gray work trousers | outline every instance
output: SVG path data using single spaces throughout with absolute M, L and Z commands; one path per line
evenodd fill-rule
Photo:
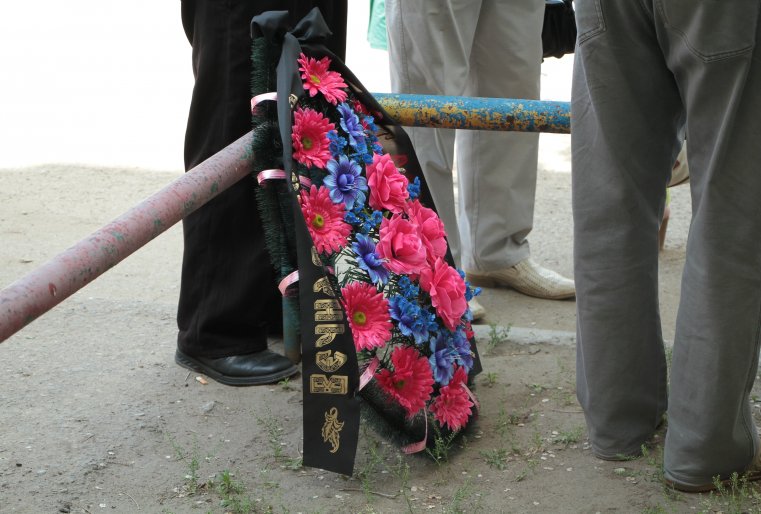
M 577 295 L 577 394 L 586 416 L 593 452 L 603 459 L 635 454 L 660 423 L 668 405 L 668 425 L 664 454 L 665 478 L 687 485 L 702 485 L 748 467 L 760 445 L 748 398 L 758 367 L 761 314 L 761 50 L 756 45 L 761 0 L 576 0 L 578 34 L 572 100 L 574 260 Z M 658 304 L 658 232 L 671 168 L 685 133 L 689 143 L 692 207 L 669 387 Z
M 400 93 L 539 99 L 542 54 L 541 31 L 544 8 L 544 0 L 386 0 L 386 22 L 388 28 L 392 91 Z M 512 266 L 529 257 L 528 235 L 533 225 L 539 134 L 422 128 L 406 128 L 448 236 L 448 242 L 457 266 L 469 271 L 495 271 Z M 456 212 L 452 174 L 456 146 L 458 181 L 458 208 Z

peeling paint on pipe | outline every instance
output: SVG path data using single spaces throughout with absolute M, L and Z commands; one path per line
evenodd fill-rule
M 108 224 L 0 291 L 0 342 L 4 341 L 16 332 L 86 285 L 160 234 L 250 173 L 253 157 L 250 148 L 251 132 L 214 155 Z
M 530 132 L 570 133 L 570 106 L 569 102 L 511 99 L 466 97 L 389 94 L 372 93 L 373 95 L 393 119 L 404 126 Z

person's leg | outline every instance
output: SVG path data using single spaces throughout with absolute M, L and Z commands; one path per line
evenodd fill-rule
M 386 20 L 389 38 L 389 50 L 392 91 L 400 93 L 446 95 L 462 95 L 465 91 L 469 76 L 469 58 L 481 2 L 472 0 L 451 0 L 439 2 L 414 2 L 398 0 L 386 0 Z M 406 127 L 434 201 L 437 211 L 445 226 L 449 244 L 456 266 L 460 267 L 460 245 L 454 197 L 452 174 L 455 130 Z
M 251 177 L 247 177 L 183 220 L 184 248 L 178 318 L 178 346 L 184 353 L 198 357 L 213 358 L 256 352 L 267 348 L 267 326 L 270 321 L 275 328 L 282 316 L 278 308 L 281 304 L 265 245 L 254 193 L 255 183 Z M 183 1 L 183 20 L 192 39 L 195 82 L 185 138 L 185 168 L 190 169 L 251 129 L 248 109 L 250 66 L 250 37 L 248 33 L 248 10 L 231 2 Z
M 667 401 L 666 368 L 658 302 L 658 229 L 663 210 L 669 171 L 679 148 L 683 113 L 679 90 L 665 61 L 652 22 L 652 12 L 645 9 L 642 2 L 623 0 L 577 0 L 575 4 L 579 36 L 575 57 L 572 96 L 572 186 L 574 229 L 574 262 L 577 304 L 577 395 L 586 417 L 593 453 L 602 459 L 617 459 L 638 454 L 662 420 Z
M 573 298 L 575 291 L 573 281 L 540 266 L 530 259 L 527 237 L 532 228 L 536 185 L 539 135 L 513 132 L 459 131 L 457 135 L 457 152 L 459 188 L 459 227 L 462 240 L 462 263 L 469 279 L 474 285 L 511 287 L 525 294 L 548 299 Z M 483 2 L 470 58 L 471 72 L 467 94 L 471 96 L 539 99 L 542 51 L 541 34 L 545 2 L 536 0 L 518 0 L 508 3 L 489 0 Z
M 216 379 L 226 381 L 225 377 L 255 374 L 276 377 L 285 372 L 291 374 L 297 370 L 286 359 L 267 352 L 267 331 L 279 331 L 282 322 L 281 301 L 266 246 L 256 203 L 254 178 L 247 177 L 183 220 L 184 252 L 178 313 L 178 364 L 196 369 L 211 366 L 210 375 L 218 370 L 222 375 Z M 185 145 L 186 169 L 190 169 L 251 129 L 250 105 L 251 49 L 249 26 L 251 18 L 263 11 L 283 8 L 282 2 L 264 2 L 184 0 L 182 4 L 182 18 L 185 31 L 193 47 L 193 70 L 196 78 L 186 132 Z M 291 1 L 291 16 L 294 24 L 317 3 L 334 33 L 330 48 L 341 57 L 345 50 L 346 2 L 317 2 Z M 238 356 L 255 354 L 257 359 L 240 360 Z
M 457 151 L 459 190 L 459 222 L 461 238 L 463 268 L 467 270 L 496 270 L 512 266 L 529 257 L 529 247 L 526 238 L 533 225 L 539 134 L 463 130 L 457 133 Z M 470 58 L 471 78 L 467 95 L 480 97 L 539 99 L 542 52 L 540 36 L 545 2 L 534 0 L 515 0 L 508 3 L 485 0 L 482 5 Z
M 758 368 L 761 312 L 761 176 L 757 167 L 761 159 L 759 112 L 761 108 L 761 53 L 759 49 L 759 2 L 725 2 L 695 6 L 664 0 L 656 15 L 660 37 L 686 105 L 693 213 L 688 240 L 672 363 L 667 430 L 664 455 L 664 477 L 683 489 L 711 487 L 715 475 L 724 479 L 747 468 L 760 448 L 748 397 Z

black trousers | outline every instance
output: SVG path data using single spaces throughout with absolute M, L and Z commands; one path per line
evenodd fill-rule
M 282 331 L 281 298 L 266 248 L 254 192 L 255 179 L 250 175 L 183 220 L 184 250 L 178 311 L 178 348 L 193 356 L 215 358 L 256 352 L 267 348 L 267 334 Z M 251 56 L 250 21 L 256 15 L 269 10 L 289 10 L 293 25 L 314 7 L 318 6 L 334 35 L 328 46 L 337 56 L 345 57 L 347 1 L 203 0 L 182 0 L 182 24 L 193 49 L 192 58 L 195 81 L 185 139 L 185 168 L 190 169 L 251 130 L 250 99 Z

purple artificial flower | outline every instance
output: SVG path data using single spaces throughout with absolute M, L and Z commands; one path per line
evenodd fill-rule
M 363 205 L 366 197 L 364 191 L 367 191 L 367 182 L 366 178 L 361 176 L 361 166 L 342 154 L 337 161 L 332 159 L 327 162 L 326 167 L 329 173 L 324 179 L 323 183 L 329 189 L 331 200 L 335 203 L 345 203 L 346 209 L 350 211 L 354 209 L 355 203 L 359 206 Z
M 376 245 L 372 238 L 363 234 L 359 233 L 356 236 L 356 241 L 351 245 L 357 257 L 357 262 L 360 268 L 365 270 L 369 275 L 372 282 L 384 284 L 389 280 L 389 271 L 383 266 L 383 261 L 376 252 Z
M 341 103 L 336 107 L 341 117 L 340 124 L 341 128 L 345 131 L 348 136 L 348 143 L 360 153 L 367 153 L 364 128 L 356 114 L 347 103 Z
M 447 385 L 453 376 L 454 370 L 453 361 L 454 363 L 454 353 L 449 344 L 449 338 L 444 334 L 440 334 L 436 337 L 431 339 L 430 345 L 432 354 L 429 358 L 429 362 L 436 382 L 443 386 Z
M 473 366 L 474 362 L 472 349 L 469 341 L 462 327 L 459 327 L 457 331 L 453 335 L 453 340 L 456 359 L 465 370 L 468 373 Z

